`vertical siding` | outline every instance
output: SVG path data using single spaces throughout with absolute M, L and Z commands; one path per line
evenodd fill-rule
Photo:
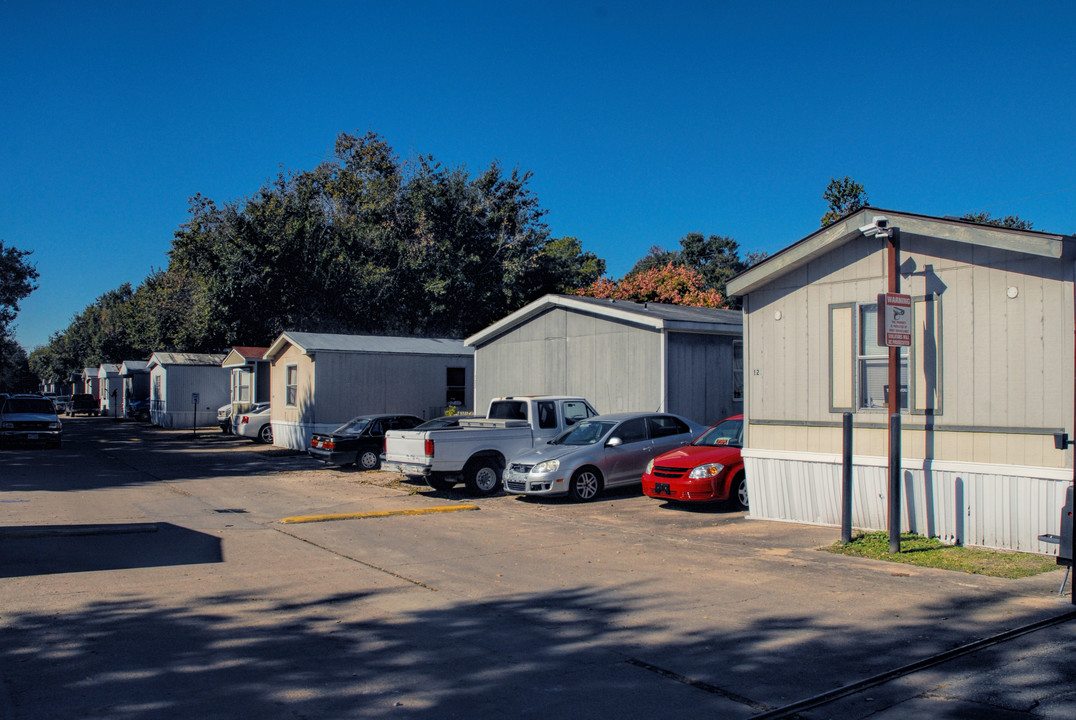
M 660 373 L 663 338 L 659 332 L 555 307 L 476 349 L 475 365 L 478 370 L 475 388 L 475 404 L 477 412 L 484 412 L 491 398 L 508 395 L 562 394 L 583 396 L 590 400 L 598 411 L 603 413 L 657 409 L 663 403 Z
M 1011 474 L 1005 466 L 967 465 L 966 469 L 918 465 L 902 472 L 901 531 L 912 532 L 959 544 L 1052 555 L 1057 555 L 1057 546 L 1039 542 L 1039 534 L 1057 533 L 1069 479 L 1060 479 L 1061 473 L 1025 468 L 1022 475 Z M 839 456 L 789 459 L 751 456 L 750 450 L 744 454 L 752 518 L 840 526 L 841 468 Z M 853 526 L 866 530 L 886 530 L 888 470 L 883 464 L 856 458 L 853 474 Z
M 664 410 L 681 415 L 700 423 L 709 425 L 743 411 L 743 403 L 733 399 L 733 342 L 740 340 L 739 336 L 727 336 L 673 332 L 668 334 L 666 373 L 668 390 L 668 399 Z

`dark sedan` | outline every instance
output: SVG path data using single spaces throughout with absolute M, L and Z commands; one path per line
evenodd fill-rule
M 314 433 L 307 451 L 310 456 L 329 465 L 347 465 L 358 464 L 362 470 L 372 470 L 380 467 L 380 456 L 383 450 L 385 431 L 390 430 L 409 430 L 424 422 L 421 418 L 413 415 L 382 414 L 357 416 L 329 434 Z

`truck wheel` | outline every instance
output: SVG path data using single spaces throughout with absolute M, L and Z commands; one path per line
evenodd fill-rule
M 500 488 L 502 468 L 501 464 L 496 458 L 486 457 L 479 457 L 469 461 L 464 469 L 464 482 L 469 492 L 476 496 L 487 496 L 493 494 Z
M 452 489 L 456 483 L 454 479 L 438 473 L 432 473 L 425 478 L 428 486 L 432 489 L 438 491 L 447 491 Z

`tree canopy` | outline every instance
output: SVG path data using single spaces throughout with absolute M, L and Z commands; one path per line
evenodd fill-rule
M 968 213 L 962 216 L 960 219 L 980 224 L 1022 230 L 1033 230 L 1033 222 L 1024 220 L 1014 215 L 1009 215 L 1002 218 L 992 218 L 990 213 L 986 212 Z
M 37 288 L 36 280 L 39 276 L 36 266 L 28 260 L 33 251 L 24 251 L 0 241 L 0 391 L 15 392 L 33 390 L 34 385 L 25 351 L 16 342 L 13 336 L 13 324 L 18 314 L 20 302 Z
M 829 208 L 821 219 L 821 226 L 826 227 L 846 215 L 867 206 L 870 202 L 865 190 L 862 185 L 852 180 L 848 175 L 841 179 L 832 178 L 823 194 Z
M 474 175 L 464 167 L 445 167 L 426 154 L 402 162 L 380 135 L 340 134 L 330 159 L 309 170 L 284 171 L 246 198 L 222 204 L 199 194 L 190 200 L 188 218 L 174 233 L 167 268 L 154 270 L 136 289 L 126 285 L 101 297 L 31 357 L 36 372 L 142 357 L 156 350 L 217 351 L 232 345 L 266 345 L 284 330 L 321 332 L 462 337 L 481 329 L 545 293 L 565 293 L 602 277 L 606 264 L 572 237 L 552 238 L 543 220 L 545 212 L 528 186 L 531 174 L 518 170 L 506 171 L 495 161 Z

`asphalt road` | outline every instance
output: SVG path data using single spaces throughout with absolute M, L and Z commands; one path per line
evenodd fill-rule
M 438 493 L 388 474 L 324 468 L 306 458 L 206 430 L 199 436 L 99 418 L 66 420 L 64 449 L 0 451 L 0 718 L 516 718 L 520 717 L 713 718 L 783 717 L 826 718 L 1073 718 L 1076 705 L 1076 629 L 1067 595 L 1057 595 L 1061 571 L 1023 580 L 1000 580 L 831 555 L 816 549 L 838 539 L 837 529 L 755 521 L 721 507 L 677 508 L 626 490 L 589 504 Z M 910 672 L 892 671 L 1045 620 L 1047 625 Z M 281 523 L 293 516 L 421 511 L 316 523 Z M 824 698 L 813 708 L 787 709 L 808 698 Z

